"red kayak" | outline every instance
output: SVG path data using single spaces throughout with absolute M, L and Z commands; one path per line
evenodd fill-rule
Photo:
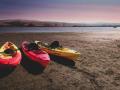
M 22 49 L 25 55 L 30 59 L 41 64 L 43 67 L 46 67 L 50 61 L 50 57 L 49 56 L 47 52 L 46 54 L 46 52 L 41 50 L 38 46 L 38 45 L 34 43 L 30 43 L 26 41 L 25 40 L 22 44 Z
M 5 68 L 8 66 L 12 66 L 13 67 L 17 66 L 20 62 L 22 57 L 21 54 L 20 50 L 17 48 L 17 46 L 10 42 L 6 42 L 0 49 L 0 69 Z

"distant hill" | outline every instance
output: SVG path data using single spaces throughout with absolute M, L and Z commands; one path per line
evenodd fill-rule
M 93 24 L 79 23 L 71 23 L 57 22 L 49 22 L 39 21 L 25 20 L 0 20 L 0 27 L 116 27 L 114 28 L 119 27 L 120 27 L 120 23 L 101 23 Z

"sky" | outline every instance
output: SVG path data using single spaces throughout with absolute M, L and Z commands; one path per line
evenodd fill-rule
M 1 20 L 6 19 L 15 19 L 30 20 L 47 21 L 52 21 L 63 22 L 78 23 L 82 22 L 89 23 L 108 22 L 113 23 L 120 23 L 120 0 L 0 0 L 0 18 Z

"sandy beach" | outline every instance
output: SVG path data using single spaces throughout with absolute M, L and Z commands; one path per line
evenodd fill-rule
M 43 69 L 36 63 L 33 62 L 27 59 L 24 55 L 20 65 L 18 65 L 18 67 L 13 70 L 9 72 L 5 71 L 4 72 L 0 72 L 0 90 L 120 90 L 120 31 L 111 31 L 109 32 L 94 32 L 74 33 L 16 33 L 0 34 L 0 47 L 4 42 L 9 41 L 14 42 L 19 48 L 22 42 L 22 41 L 29 40 L 27 41 L 41 40 L 45 42 L 51 42 L 55 40 L 60 41 L 63 46 L 71 48 L 76 50 L 80 52 L 81 54 L 79 58 L 75 61 L 73 62 L 66 60 L 65 59 L 51 56 L 52 61 L 51 62 L 48 66 L 47 68 Z

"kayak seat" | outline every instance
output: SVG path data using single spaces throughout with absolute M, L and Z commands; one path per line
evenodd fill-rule
M 27 47 L 28 49 L 29 50 L 38 50 L 39 48 L 39 46 L 35 43 L 30 43 L 30 45 L 29 43 Z
M 17 52 L 11 49 L 7 49 L 3 52 L 6 54 L 7 54 L 13 55 Z
M 59 41 L 55 41 L 51 43 L 52 44 L 48 46 L 51 48 L 53 48 L 53 49 L 62 47 L 61 45 L 60 47 Z

